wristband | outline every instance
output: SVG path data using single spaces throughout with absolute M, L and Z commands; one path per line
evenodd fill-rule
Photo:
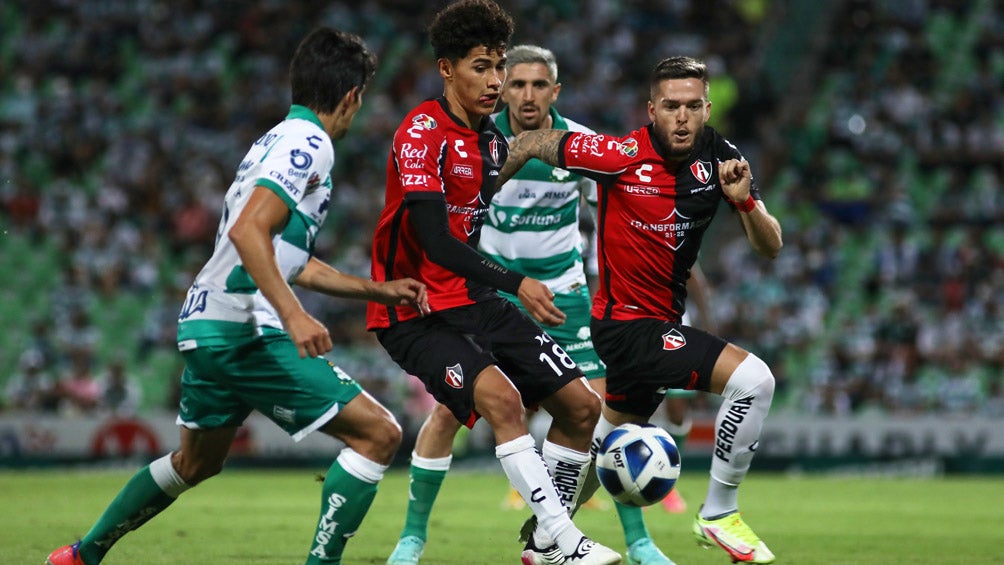
M 751 196 L 753 195 L 748 195 L 747 199 L 741 203 L 733 202 L 738 211 L 744 213 L 748 213 L 752 211 L 756 206 L 756 200 Z

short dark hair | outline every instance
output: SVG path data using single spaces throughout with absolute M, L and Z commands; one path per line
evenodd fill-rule
M 305 106 L 319 113 L 329 113 L 334 111 L 338 104 L 353 87 L 363 90 L 376 71 L 376 57 L 366 46 L 362 39 L 356 35 L 324 26 L 313 31 L 300 42 L 289 66 L 292 103 Z
M 693 78 L 701 80 L 704 85 L 704 94 L 707 99 L 709 84 L 708 71 L 705 62 L 686 56 L 674 56 L 661 60 L 650 73 L 650 92 L 654 96 L 659 84 L 665 80 Z
M 515 27 L 511 16 L 492 0 L 460 0 L 439 11 L 434 17 L 428 29 L 430 41 L 437 59 L 444 58 L 455 61 L 465 57 L 472 48 L 483 45 L 490 51 L 501 51 L 505 50 Z

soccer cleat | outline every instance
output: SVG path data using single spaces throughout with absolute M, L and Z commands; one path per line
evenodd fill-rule
M 661 502 L 662 507 L 667 512 L 677 514 L 686 512 L 687 508 L 686 502 L 678 490 L 674 488 L 669 493 Z
M 630 545 L 627 550 L 627 561 L 628 565 L 675 565 L 673 561 L 663 554 L 650 538 L 641 538 Z
M 79 553 L 79 547 L 81 542 L 77 541 L 76 543 L 62 547 L 52 552 L 47 558 L 46 565 L 86 565 Z
M 568 555 L 564 563 L 568 565 L 615 565 L 621 563 L 621 555 L 609 548 L 593 541 L 587 537 L 583 536 L 580 540 L 576 549 L 571 555 Z
M 556 565 L 565 563 L 566 560 L 564 555 L 556 544 L 542 549 L 537 547 L 533 540 L 533 536 L 531 534 L 521 555 L 521 561 L 523 565 Z
M 701 518 L 699 513 L 695 518 L 693 525 L 693 533 L 699 545 L 706 548 L 710 548 L 717 545 L 727 552 L 735 563 L 739 562 L 761 564 L 774 563 L 775 556 L 743 520 L 739 512 L 733 512 L 722 517 L 709 520 Z
M 417 565 L 424 550 L 425 541 L 418 537 L 409 535 L 399 539 L 398 543 L 394 550 L 388 559 L 386 565 Z

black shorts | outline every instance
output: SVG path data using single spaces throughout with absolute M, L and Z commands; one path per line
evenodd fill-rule
M 533 406 L 583 375 L 565 351 L 529 317 L 506 299 L 498 299 L 450 309 L 400 323 L 375 331 L 378 339 L 394 361 L 424 383 L 426 389 L 438 402 L 447 406 L 459 421 L 468 427 L 473 426 L 478 417 L 473 404 L 473 380 L 486 368 L 495 364 L 504 372 L 520 393 L 525 406 Z
M 598 320 L 594 317 L 591 321 L 592 339 L 597 352 L 607 366 L 606 404 L 616 411 L 650 417 L 662 402 L 668 389 L 680 389 L 708 391 L 714 366 L 727 342 L 720 338 L 693 327 L 656 319 L 643 319 L 627 321 Z

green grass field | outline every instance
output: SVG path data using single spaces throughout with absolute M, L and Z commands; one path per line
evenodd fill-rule
M 899 479 L 798 477 L 751 473 L 739 497 L 746 518 L 778 556 L 778 564 L 825 564 L 966 564 L 1000 563 L 995 544 L 1004 540 L 1004 478 Z M 105 564 L 216 564 L 294 564 L 303 562 L 319 506 L 319 488 L 310 469 L 287 471 L 230 470 L 180 497 L 180 501 L 138 531 L 129 534 L 110 553 Z M 0 564 L 42 564 L 49 550 L 80 537 L 130 475 L 128 471 L 42 471 L 0 473 Z M 433 516 L 424 564 L 517 564 L 520 549 L 515 533 L 529 511 L 499 510 L 508 486 L 501 472 L 457 471 L 448 476 Z M 392 549 L 402 525 L 407 497 L 407 476 L 403 470 L 388 475 L 363 526 L 346 548 L 345 564 L 382 564 Z M 729 564 L 725 552 L 699 549 L 690 536 L 690 515 L 669 515 L 658 506 L 645 511 L 649 528 L 658 544 L 679 564 Z M 615 511 L 582 510 L 576 520 L 580 528 L 597 540 L 623 552 L 623 542 Z M 703 497 L 706 473 L 684 473 L 678 487 L 693 506 Z

